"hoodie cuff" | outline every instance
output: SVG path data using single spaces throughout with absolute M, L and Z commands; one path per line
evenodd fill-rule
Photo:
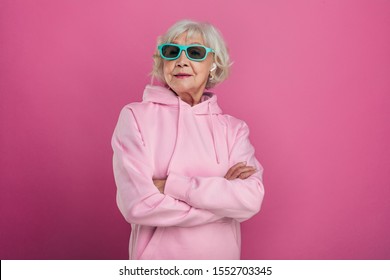
M 174 198 L 188 203 L 189 199 L 189 191 L 191 188 L 192 182 L 191 178 L 183 176 L 180 175 L 172 172 L 170 172 L 165 183 L 164 194 L 168 195 Z

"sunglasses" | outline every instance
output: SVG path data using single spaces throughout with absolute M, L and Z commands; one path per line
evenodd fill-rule
M 186 45 L 182 45 L 170 43 L 166 43 L 158 46 L 158 49 L 162 58 L 166 60 L 175 60 L 179 58 L 183 50 L 185 51 L 187 58 L 193 61 L 197 61 L 197 62 L 205 60 L 207 56 L 210 52 L 214 53 L 214 50 L 205 46 L 196 44 L 190 45 L 184 46 Z

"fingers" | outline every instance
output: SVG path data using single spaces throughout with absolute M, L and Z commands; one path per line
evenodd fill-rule
M 242 167 L 237 169 L 236 170 L 232 175 L 231 177 L 234 179 L 236 178 L 240 178 L 243 179 L 240 177 L 242 173 L 245 177 L 244 173 L 245 174 L 249 172 L 253 172 L 256 171 L 254 167 L 250 166 L 244 166 L 246 167 Z
M 246 162 L 242 162 L 237 164 L 236 164 L 230 168 L 225 176 L 225 179 L 231 180 L 239 178 L 241 179 L 245 179 L 249 177 L 255 173 L 256 172 L 257 172 L 256 168 L 252 166 L 246 166 Z
M 234 165 L 230 168 L 229 169 L 226 175 L 225 176 L 226 179 L 230 179 L 231 178 L 233 173 L 238 169 L 241 167 L 242 167 L 246 166 L 246 162 L 240 162 Z
M 256 168 L 255 170 L 253 170 L 241 173 L 239 176 L 240 179 L 246 179 L 250 177 L 252 175 L 257 172 Z

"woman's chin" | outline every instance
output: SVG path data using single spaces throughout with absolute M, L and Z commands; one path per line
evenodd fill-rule
M 175 84 L 175 85 L 170 87 L 172 90 L 178 94 L 183 93 L 187 93 L 192 92 L 194 91 L 194 87 L 193 87 L 183 84 L 177 85 L 179 84 Z

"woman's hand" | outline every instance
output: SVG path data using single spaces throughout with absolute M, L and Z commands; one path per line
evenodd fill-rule
M 165 185 L 166 181 L 166 179 L 153 179 L 153 182 L 156 187 L 159 191 L 159 192 L 163 194 L 164 192 Z
M 225 179 L 229 180 L 233 180 L 238 178 L 242 179 L 246 179 L 252 175 L 256 172 L 257 172 L 256 168 L 252 166 L 248 166 L 247 167 L 246 162 L 241 162 L 232 166 L 228 171 L 224 177 Z

